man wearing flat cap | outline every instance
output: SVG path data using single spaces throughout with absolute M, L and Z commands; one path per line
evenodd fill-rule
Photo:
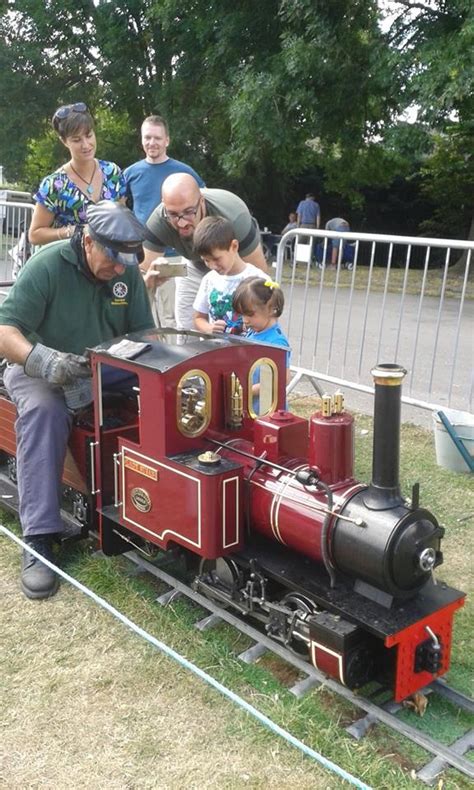
M 72 239 L 47 244 L 31 257 L 0 309 L 0 358 L 5 357 L 9 363 L 4 374 L 4 384 L 18 411 L 16 426 L 18 482 L 20 502 L 20 518 L 25 542 L 51 561 L 53 538 L 63 530 L 60 514 L 60 484 L 72 418 L 72 411 L 90 401 L 90 367 L 84 354 L 86 349 L 129 332 L 140 331 L 154 326 L 145 286 L 137 265 L 143 258 L 142 243 L 145 237 L 145 229 L 129 209 L 116 202 L 103 201 L 88 206 L 86 227 L 77 229 Z M 54 594 L 58 586 L 57 576 L 29 552 L 23 551 L 21 587 L 28 598 L 45 598 Z

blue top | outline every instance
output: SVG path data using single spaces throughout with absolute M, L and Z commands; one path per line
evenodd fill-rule
M 298 204 L 297 211 L 298 216 L 301 224 L 317 224 L 317 220 L 320 214 L 320 208 L 318 203 L 312 199 L 305 199 Z
M 200 187 L 205 187 L 205 183 L 202 179 L 191 167 L 180 161 L 170 158 L 161 163 L 150 163 L 143 159 L 131 165 L 124 170 L 127 190 L 127 194 L 133 199 L 133 210 L 138 219 L 145 224 L 152 212 L 161 202 L 161 196 L 162 184 L 167 177 L 175 173 L 187 173 L 195 178 Z
M 71 224 L 85 224 L 87 220 L 86 213 L 87 208 L 93 201 L 71 180 L 63 169 L 59 169 L 43 179 L 34 197 L 35 201 L 54 214 L 53 227 L 59 227 Z M 118 166 L 114 163 L 98 159 L 97 162 L 102 174 L 103 181 L 99 200 L 110 200 L 117 201 L 125 195 L 125 182 L 123 173 Z
M 275 323 L 274 325 L 260 332 L 256 332 L 250 329 L 245 336 L 248 339 L 256 342 L 269 344 L 288 348 L 287 357 L 287 367 L 289 367 L 291 359 L 291 352 L 288 340 L 278 323 Z

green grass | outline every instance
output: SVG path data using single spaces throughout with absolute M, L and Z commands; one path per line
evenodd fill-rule
M 265 658 L 255 665 L 245 665 L 235 657 L 248 646 L 249 640 L 226 624 L 204 632 L 197 631 L 192 625 L 204 612 L 187 599 L 179 598 L 163 609 L 155 603 L 156 596 L 164 589 L 160 582 L 144 574 L 132 574 L 128 562 L 122 558 L 105 559 L 94 555 L 89 544 L 83 543 L 70 548 L 61 559 L 64 569 L 102 596 L 134 621 L 208 672 L 300 739 L 375 788 L 407 788 L 419 786 L 412 773 L 431 758 L 423 750 L 383 727 L 377 726 L 361 742 L 351 739 L 342 728 L 360 715 L 350 704 L 321 687 L 298 701 L 287 689 L 294 679 L 278 658 Z M 473 592 L 470 568 L 474 514 L 472 478 L 443 470 L 436 465 L 432 434 L 411 424 L 402 427 L 401 466 L 401 486 L 406 494 L 418 479 L 421 483 L 421 504 L 436 514 L 447 530 L 444 544 L 445 564 L 436 575 L 451 584 Z M 401 714 L 405 721 L 446 742 L 460 736 L 469 726 L 466 713 L 454 711 L 450 703 L 432 698 L 423 720 L 407 709 Z M 469 602 L 456 618 L 450 682 L 468 694 L 474 667 L 471 640 L 473 629 L 472 606 Z M 231 708 L 224 724 L 224 735 L 247 740 L 251 749 L 281 750 L 278 740 L 255 722 Z M 356 426 L 356 477 L 369 481 L 371 474 L 372 425 L 370 417 L 358 416 Z M 210 688 L 202 693 L 209 716 L 228 707 Z M 444 788 L 467 789 L 471 784 L 454 770 L 445 775 Z M 298 399 L 292 402 L 292 409 L 305 417 L 314 411 L 314 399 Z M 142 669 L 152 677 L 156 653 L 150 648 L 144 652 Z M 183 672 L 169 661 L 167 676 L 172 683 L 180 684 Z M 322 786 L 317 782 L 306 787 L 340 787 L 341 783 L 328 775 Z M 147 742 L 142 745 L 143 759 L 147 759 Z M 66 650 L 60 660 L 67 666 L 68 656 Z M 246 786 L 263 787 L 254 776 L 255 783 Z M 109 679 L 101 686 L 106 692 Z
M 338 287 L 349 288 L 354 284 L 354 289 L 366 291 L 370 274 L 368 266 L 362 266 L 358 264 L 355 274 L 351 271 L 343 269 L 339 272 L 338 281 Z M 442 289 L 443 275 L 444 269 L 435 268 L 428 271 L 424 292 L 426 296 L 439 297 Z M 445 297 L 459 299 L 462 293 L 464 274 L 449 269 L 445 287 Z M 313 285 L 319 285 L 321 278 L 321 270 L 312 267 L 308 273 L 306 264 L 299 263 L 296 268 L 294 281 L 300 284 L 309 283 Z M 405 286 L 405 293 L 419 295 L 422 287 L 423 269 L 410 269 L 407 276 Z M 405 272 L 403 268 L 397 268 L 391 267 L 389 274 L 387 290 L 392 293 L 401 293 L 405 283 Z M 386 286 L 387 269 L 383 267 L 374 267 L 370 279 L 370 291 L 375 292 L 382 292 Z M 327 268 L 324 273 L 324 286 L 333 287 L 336 281 L 337 272 Z M 293 278 L 293 269 L 289 264 L 285 264 L 283 272 L 283 283 L 290 284 Z M 474 281 L 471 277 L 467 284 L 465 298 L 474 300 Z

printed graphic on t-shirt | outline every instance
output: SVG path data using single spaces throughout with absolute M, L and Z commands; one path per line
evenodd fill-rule
M 224 320 L 226 324 L 225 332 L 231 334 L 241 334 L 243 329 L 243 321 L 242 316 L 235 312 L 232 307 L 233 297 L 233 292 L 226 293 L 213 288 L 209 294 L 209 318 L 211 322 L 218 320 Z

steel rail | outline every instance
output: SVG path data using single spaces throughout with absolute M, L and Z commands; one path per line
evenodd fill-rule
M 291 365 L 290 370 L 295 372 L 296 376 L 292 380 L 285 390 L 288 396 L 303 377 L 318 382 L 323 381 L 337 386 L 355 390 L 370 395 L 374 395 L 374 388 L 368 385 L 361 384 L 342 378 L 326 374 L 322 372 Z M 409 406 L 416 406 L 431 411 L 435 411 L 446 407 L 434 402 L 425 401 L 401 394 L 401 402 Z M 315 389 L 321 389 L 320 385 Z
M 449 747 L 418 730 L 414 727 L 401 721 L 378 705 L 365 698 L 359 696 L 347 688 L 328 678 L 320 672 L 311 664 L 301 659 L 273 640 L 228 611 L 221 608 L 211 600 L 196 592 L 185 583 L 131 551 L 122 555 L 140 568 L 158 578 L 172 588 L 234 627 L 254 640 L 256 644 L 277 655 L 312 679 L 311 685 L 322 685 L 372 716 L 379 722 L 398 732 L 434 755 L 443 758 L 445 762 L 474 780 L 474 764 Z M 474 705 L 473 701 L 464 695 L 459 693 L 458 705 L 464 708 L 467 704 Z M 442 692 L 435 683 L 431 685 L 432 690 L 441 692 L 446 696 L 444 682 Z M 454 689 L 450 689 L 449 694 L 452 702 L 458 694 Z

